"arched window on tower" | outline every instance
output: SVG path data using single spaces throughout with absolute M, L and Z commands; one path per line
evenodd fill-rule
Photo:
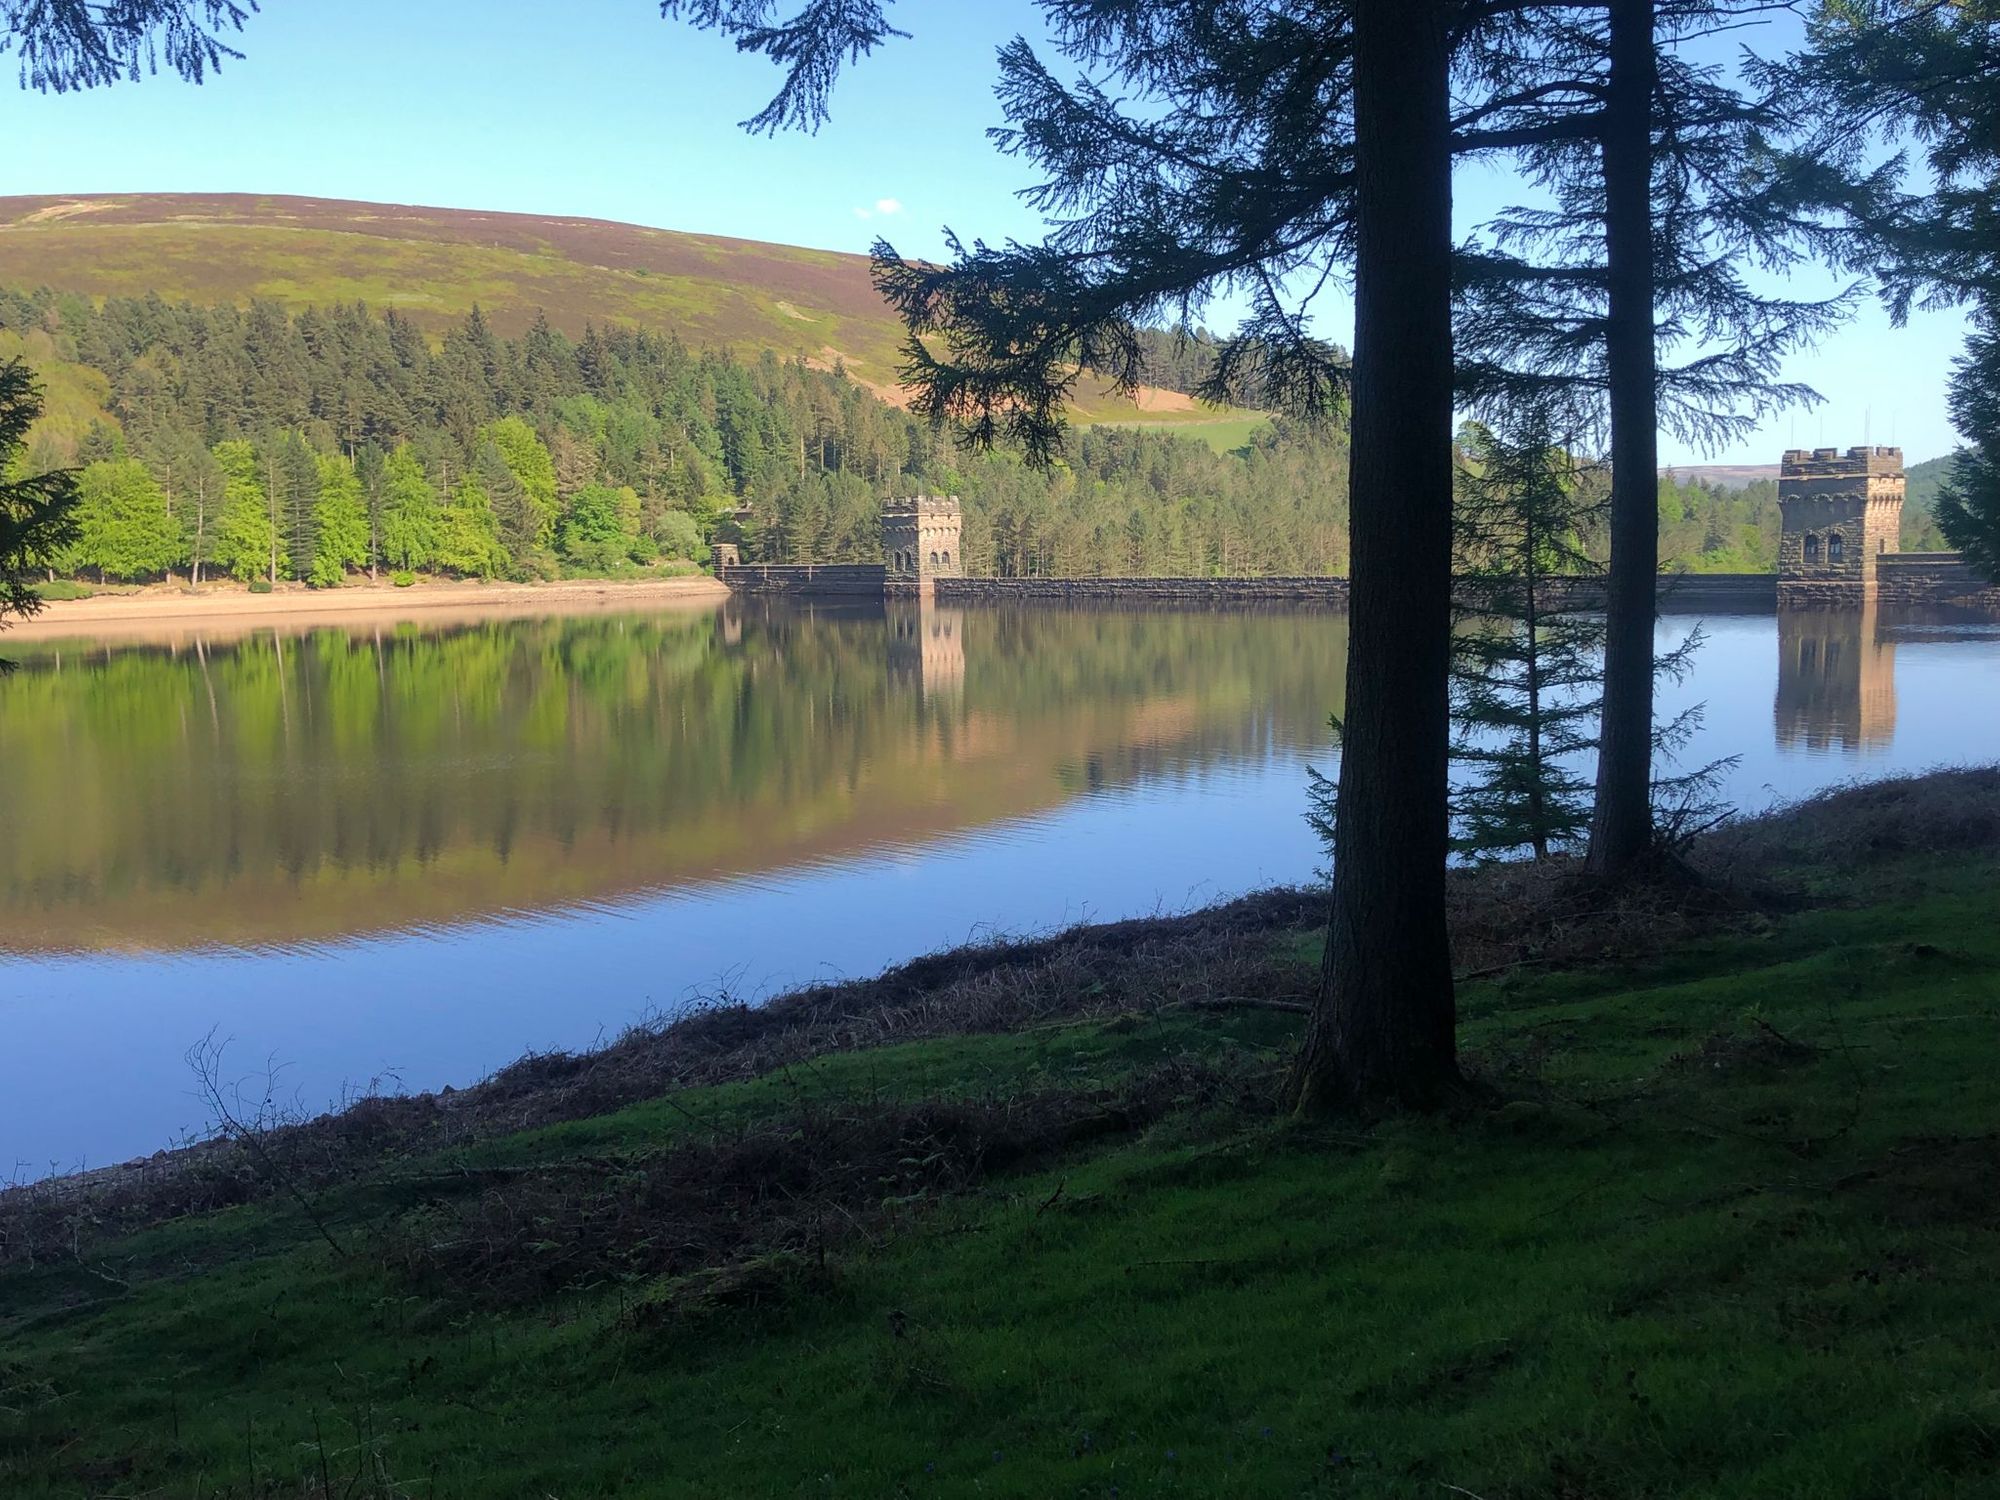
M 942 552 L 942 566 L 947 569 L 951 568 L 952 564 L 952 556 L 949 550 Z
M 1829 535 L 1827 541 L 1827 555 L 1829 563 L 1840 563 L 1844 557 L 1844 538 L 1840 533 L 1836 532 Z
M 930 566 L 934 568 L 939 565 L 939 553 L 933 550 L 929 555 L 929 560 Z
M 1817 563 L 1820 558 L 1820 539 L 1817 533 L 1807 533 L 1804 539 L 1804 558 L 1807 563 Z

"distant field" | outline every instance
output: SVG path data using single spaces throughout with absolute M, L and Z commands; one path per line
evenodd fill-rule
M 117 194 L 0 198 L 0 285 L 51 288 L 96 297 L 149 295 L 209 305 L 267 299 L 291 308 L 359 301 L 405 314 L 423 328 L 439 332 L 478 306 L 502 334 L 519 334 L 540 314 L 574 337 L 590 323 L 635 325 L 676 333 L 689 343 L 753 355 L 768 349 L 830 369 L 836 362 L 883 398 L 900 402 L 901 326 L 873 289 L 867 257 L 596 220 L 245 194 Z M 1084 392 L 1073 413 L 1080 422 L 1120 421 L 1128 415 L 1147 425 L 1205 427 L 1214 414 L 1171 392 L 1146 390 L 1137 402 Z
M 1217 453 L 1227 453 L 1246 446 L 1256 430 L 1269 424 L 1269 416 L 1262 413 L 1225 409 L 1199 408 L 1196 413 L 1165 419 L 1150 416 L 1136 420 L 1125 420 L 1115 416 L 1100 418 L 1102 424 L 1138 428 L 1169 428 L 1185 436 L 1203 441 Z

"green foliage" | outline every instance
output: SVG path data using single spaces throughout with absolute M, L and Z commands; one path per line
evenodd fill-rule
M 469 475 L 458 485 L 439 516 L 433 560 L 439 567 L 466 577 L 491 578 L 498 576 L 508 568 L 508 553 L 501 540 L 490 497 L 476 475 Z
M 308 579 L 316 587 L 337 587 L 343 582 L 348 570 L 363 567 L 368 561 L 369 525 L 361 483 L 352 464 L 341 458 L 321 454 L 317 460 L 318 494 L 314 507 L 316 543 Z
M 1527 413 L 1506 433 L 1475 426 L 1465 435 L 1454 521 L 1460 613 L 1451 673 L 1455 760 L 1464 774 L 1452 786 L 1453 849 L 1482 859 L 1513 857 L 1525 849 L 1539 859 L 1578 842 L 1589 829 L 1592 789 L 1579 762 L 1595 749 L 1602 701 L 1603 617 L 1552 597 L 1558 589 L 1602 585 L 1602 572 L 1584 552 L 1583 538 L 1602 518 L 1602 494 L 1541 413 Z
M 1683 481 L 1669 471 L 1658 479 L 1660 558 L 1663 568 L 1701 573 L 1774 573 L 1781 523 L 1776 483 L 1763 479 L 1735 489 L 1700 481 Z
M 694 518 L 685 511 L 670 510 L 663 513 L 654 524 L 653 533 L 662 556 L 702 563 L 708 561 L 709 549 Z
M 511 551 L 522 557 L 547 550 L 553 542 L 555 527 L 560 513 L 554 464 L 546 446 L 526 420 L 515 414 L 490 424 L 482 433 L 483 445 L 490 445 L 513 482 L 513 493 L 489 490 Z
M 416 581 L 415 573 L 405 570 L 396 570 L 389 575 L 392 585 L 399 588 L 405 588 L 413 586 Z
M 251 442 L 253 479 L 275 504 L 291 573 L 325 585 L 378 557 L 396 567 L 429 567 L 445 488 L 471 472 L 486 495 L 507 557 L 496 571 L 531 578 L 589 569 L 556 543 L 561 507 L 588 484 L 631 490 L 639 499 L 615 529 L 635 539 L 624 549 L 608 531 L 582 543 L 586 555 L 622 568 L 633 556 L 696 557 L 710 536 L 744 545 L 750 557 L 782 562 L 872 561 L 879 557 L 878 514 L 884 497 L 922 492 L 959 493 L 966 507 L 966 568 L 975 574 L 1065 576 L 1123 573 L 1190 576 L 1339 573 L 1347 569 L 1346 434 L 1277 417 L 1230 428 L 1223 453 L 1168 428 L 1145 425 L 1080 427 L 1055 468 L 1038 472 L 1009 452 L 970 454 L 843 378 L 772 358 L 742 363 L 639 331 L 607 328 L 576 344 L 544 326 L 514 341 L 462 326 L 448 360 L 403 320 L 344 306 L 285 316 L 112 299 L 101 306 L 0 289 L 0 341 L 16 339 L 76 383 L 87 378 L 144 436 L 130 445 L 171 498 L 189 560 L 223 567 L 218 545 L 245 568 L 257 541 L 224 544 L 217 534 L 225 484 L 207 451 L 209 441 Z M 1661 508 L 1668 557 L 1698 570 L 1768 570 L 1775 555 L 1775 494 L 1682 488 L 1678 502 Z M 359 553 L 346 479 L 328 480 L 327 459 L 349 452 L 367 525 Z M 44 444 L 53 458 L 76 454 L 91 427 L 80 415 L 76 435 Z M 331 512 L 345 529 L 322 550 L 317 532 Z M 403 442 L 411 449 L 388 485 L 387 454 Z M 54 329 L 85 364 L 58 362 Z M 330 511 L 317 496 L 327 482 L 339 486 Z M 341 392 L 330 406 L 312 391 Z
M 617 489 L 601 484 L 583 486 L 572 498 L 561 525 L 559 545 L 564 557 L 574 566 L 589 571 L 605 571 L 640 558 L 640 539 L 637 532 L 638 496 L 628 488 Z
M 215 522 L 215 539 L 210 556 L 215 565 L 242 581 L 282 574 L 289 553 L 274 526 L 268 497 L 260 481 L 258 458 L 254 445 L 241 439 L 218 443 L 212 453 L 225 483 L 220 510 Z
M 1916 303 L 1970 305 L 1970 331 L 1949 390 L 1950 415 L 1967 446 L 1953 457 L 1934 508 L 1938 532 L 1992 578 L 2000 581 L 2000 235 L 2000 11 L 1991 0 L 1846 0 L 1818 8 L 1805 52 L 1789 60 L 1784 78 L 1798 115 L 1815 122 L 1825 149 L 1848 161 L 1882 156 L 1875 193 L 1846 205 L 1859 246 L 1854 255 L 1881 281 L 1891 311 L 1899 320 Z
M 306 533 L 319 509 L 292 502 L 312 488 L 297 462 L 297 446 L 352 454 L 383 557 L 389 544 L 381 470 L 389 449 L 407 441 L 435 490 L 477 474 L 508 552 L 507 572 L 533 577 L 582 566 L 555 553 L 559 508 L 587 484 L 634 491 L 640 512 L 619 527 L 666 554 L 690 550 L 682 516 L 772 562 L 841 562 L 879 558 L 878 509 L 884 497 L 931 491 L 960 493 L 968 513 L 968 568 L 1002 574 L 1087 575 L 1107 571 L 1188 574 L 1336 571 L 1345 564 L 1345 442 L 1342 433 L 1260 423 L 1254 438 L 1219 454 L 1166 428 L 1083 427 L 1057 471 L 1035 472 L 1010 454 L 961 455 L 949 439 L 845 378 L 772 357 L 742 362 L 634 329 L 601 328 L 577 343 L 541 324 L 512 341 L 468 320 L 437 350 L 404 319 L 348 306 L 309 310 L 288 319 L 267 303 L 245 311 L 113 298 L 100 305 L 0 290 L 0 336 L 49 341 L 54 328 L 109 388 L 105 399 L 147 434 L 140 453 L 177 497 L 188 484 L 162 467 L 177 445 L 248 439 L 257 444 L 259 484 L 273 490 L 296 571 L 310 578 L 317 545 Z
M 436 552 L 440 519 L 436 491 L 410 444 L 400 444 L 388 456 L 383 469 L 383 496 L 381 504 L 381 551 L 384 558 L 403 571 L 428 566 Z
M 268 595 L 274 591 L 273 586 L 268 578 L 256 578 L 249 582 L 247 591 L 254 595 Z
M 186 556 L 186 543 L 179 524 L 169 511 L 166 496 L 146 465 L 134 459 L 93 462 L 82 471 L 78 482 L 80 537 L 74 557 L 76 565 L 96 568 L 103 575 L 129 581 L 161 575 Z
M 51 581 L 39 581 L 32 585 L 34 592 L 44 601 L 64 601 L 92 597 L 96 591 L 88 584 L 68 579 L 59 578 Z
M 1953 457 L 1947 482 L 1937 498 L 1936 522 L 1944 538 L 1989 578 L 2000 583 L 2000 294 L 1995 295 L 1970 338 L 1951 390 L 1951 412 L 1954 423 L 1968 445 Z
M 43 597 L 33 588 L 34 577 L 68 553 L 78 539 L 76 477 L 66 470 L 30 472 L 25 464 L 27 436 L 43 411 L 41 389 L 28 366 L 17 359 L 0 363 L 0 622 L 9 614 L 30 615 L 40 609 Z

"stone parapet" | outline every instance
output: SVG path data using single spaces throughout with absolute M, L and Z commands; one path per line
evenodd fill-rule
M 881 564 L 846 564 L 800 565 L 746 564 L 729 568 L 718 575 L 731 589 L 744 593 L 881 598 L 887 591 L 887 569 Z
M 1134 603 L 1184 606 L 1281 604 L 1346 609 L 1350 600 L 1349 580 L 1340 577 L 1283 576 L 1255 578 L 1125 577 L 1060 578 L 936 578 L 920 586 L 940 604 L 1037 603 Z M 918 591 L 918 585 L 877 564 L 813 566 L 745 565 L 728 570 L 723 578 L 732 588 L 748 593 L 895 597 Z M 1778 582 L 1773 574 L 1739 575 L 1684 575 L 1661 580 L 1661 605 L 1668 612 L 1696 609 L 1767 610 L 1777 601 Z M 1601 581 L 1553 579 L 1544 587 L 1542 602 L 1544 609 L 1602 609 L 1604 601 Z
M 1006 603 L 1011 602 L 1166 604 L 1176 605 L 1303 604 L 1345 609 L 1348 602 L 1348 582 L 1345 578 L 1304 577 L 1234 578 L 1113 577 L 1109 578 L 942 578 L 936 581 L 935 596 L 940 604 Z
M 2000 585 L 1980 574 L 1957 553 L 1912 553 L 1886 555 L 1878 560 L 1875 596 L 1885 604 L 1947 604 L 1985 611 L 2000 610 Z

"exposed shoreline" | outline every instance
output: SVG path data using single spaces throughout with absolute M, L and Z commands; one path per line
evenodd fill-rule
M 231 585 L 204 586 L 198 594 L 179 585 L 50 602 L 32 618 L 9 622 L 0 639 L 7 643 L 75 637 L 160 636 L 185 628 L 217 629 L 306 628 L 322 625 L 386 624 L 415 620 L 444 623 L 550 614 L 590 613 L 665 606 L 708 607 L 729 598 L 729 589 L 712 577 L 705 574 L 635 581 L 571 580 L 551 582 L 428 582 L 400 588 L 384 583 L 318 590 L 295 586 L 257 595 Z

